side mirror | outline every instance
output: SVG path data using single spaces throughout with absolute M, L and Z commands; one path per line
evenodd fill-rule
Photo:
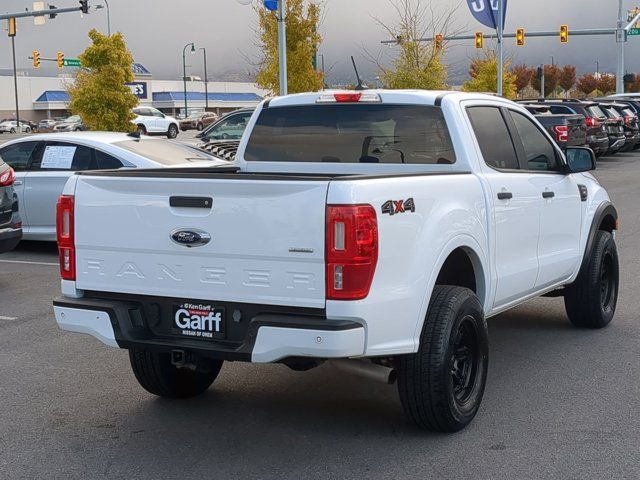
M 594 153 L 589 147 L 567 147 L 565 154 L 567 162 L 567 169 L 568 173 L 577 173 L 595 170 L 596 168 L 596 158 Z

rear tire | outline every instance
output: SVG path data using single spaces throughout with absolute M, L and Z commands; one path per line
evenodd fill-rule
M 573 284 L 566 287 L 564 298 L 567 315 L 574 326 L 584 328 L 603 328 L 611 322 L 615 313 L 619 284 L 619 268 L 617 248 L 612 234 L 605 231 L 598 231 L 587 264 Z
M 204 129 L 204 125 L 202 123 L 198 123 L 196 128 L 197 128 L 198 131 L 202 131 Z
M 474 418 L 479 408 L 485 388 L 488 363 L 488 335 L 482 307 L 477 297 L 471 290 L 462 287 L 435 285 L 420 340 L 418 353 L 397 357 L 396 362 L 400 399 L 405 414 L 412 423 L 423 429 L 441 432 L 456 432 L 467 426 Z
M 178 135 L 179 130 L 178 128 L 175 124 L 171 124 L 168 129 L 167 134 L 167 138 L 170 139 L 175 139 Z
M 140 136 L 148 134 L 145 126 L 143 125 L 138 125 L 137 128 L 137 132 Z
M 179 368 L 171 363 L 171 354 L 133 349 L 129 353 L 130 361 L 133 372 L 140 385 L 151 394 L 167 398 L 190 398 L 201 394 L 206 391 L 217 377 L 223 364 L 222 360 L 201 359 L 196 370 L 185 368 Z

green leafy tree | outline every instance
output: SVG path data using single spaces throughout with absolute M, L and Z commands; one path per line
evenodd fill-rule
M 286 25 L 288 85 L 288 93 L 296 93 L 321 90 L 324 85 L 324 77 L 322 73 L 317 71 L 314 66 L 314 58 L 323 39 L 318 31 L 321 14 L 321 8 L 318 3 L 301 0 L 290 0 L 287 2 Z M 261 87 L 275 93 L 279 91 L 278 30 L 277 12 L 272 12 L 260 7 L 256 7 L 259 19 L 259 43 L 263 55 L 259 63 L 259 67 L 256 77 L 256 83 Z
M 379 19 L 375 20 L 393 38 L 397 39 L 399 52 L 392 62 L 391 66 L 387 66 L 367 52 L 367 56 L 375 63 L 380 73 L 380 79 L 386 88 L 397 89 L 443 89 L 447 87 L 446 82 L 448 74 L 447 69 L 442 60 L 446 45 L 445 40 L 438 44 L 434 41 L 430 42 L 419 42 L 415 40 L 425 36 L 425 32 L 439 33 L 446 37 L 451 30 L 451 24 L 455 8 L 449 11 L 438 14 L 431 7 L 414 0 L 393 0 L 391 3 L 396 13 L 397 19 L 393 25 L 386 24 Z
M 102 130 L 128 132 L 134 130 L 135 126 L 131 122 L 134 117 L 132 110 L 138 104 L 138 100 L 125 83 L 134 81 L 134 77 L 131 68 L 133 60 L 131 53 L 127 49 L 123 35 L 119 33 L 109 36 L 104 35 L 93 29 L 88 34 L 93 43 L 79 56 L 83 69 L 77 74 L 74 84 L 69 87 L 68 91 L 71 99 L 69 108 L 75 114 L 80 115 L 86 126 L 92 130 Z
M 491 51 L 485 54 L 484 58 L 477 58 L 472 61 L 469 72 L 471 78 L 463 84 L 463 91 L 470 92 L 497 92 L 498 80 L 498 61 L 496 53 Z M 503 66 L 503 97 L 511 99 L 516 99 L 516 75 L 508 70 L 509 62 L 505 62 Z

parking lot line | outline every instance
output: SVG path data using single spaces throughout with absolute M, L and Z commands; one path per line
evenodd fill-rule
M 1 316 L 0 314 L 0 321 L 14 321 L 18 319 L 17 317 Z
M 54 266 L 59 266 L 59 263 L 45 262 L 28 261 L 16 260 L 0 260 L 0 263 L 4 263 L 23 264 L 37 265 Z

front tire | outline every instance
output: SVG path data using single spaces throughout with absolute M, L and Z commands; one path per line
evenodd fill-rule
M 573 284 L 565 288 L 564 298 L 567 315 L 574 326 L 584 328 L 603 328 L 611 322 L 615 313 L 619 284 L 619 267 L 617 249 L 612 233 L 604 231 L 598 231 L 587 264 Z
M 167 138 L 171 139 L 175 139 L 178 135 L 178 128 L 175 124 L 171 124 L 168 129 L 167 134 Z
M 202 123 L 198 123 L 196 128 L 197 128 L 198 131 L 202 131 L 204 129 L 204 125 Z
M 141 386 L 150 393 L 164 398 L 190 398 L 201 394 L 206 391 L 217 377 L 223 364 L 223 360 L 200 359 L 196 370 L 178 367 L 171 363 L 171 354 L 133 349 L 129 353 L 131 366 L 135 376 Z
M 15 128 L 11 128 L 10 131 L 11 134 L 15 134 L 16 132 Z
M 411 422 L 422 429 L 441 432 L 456 432 L 467 426 L 474 418 L 479 408 L 485 388 L 488 364 L 488 335 L 482 307 L 476 295 L 469 289 L 452 286 L 435 285 L 421 335 L 418 353 L 398 357 L 396 361 L 400 399 L 405 414 Z

